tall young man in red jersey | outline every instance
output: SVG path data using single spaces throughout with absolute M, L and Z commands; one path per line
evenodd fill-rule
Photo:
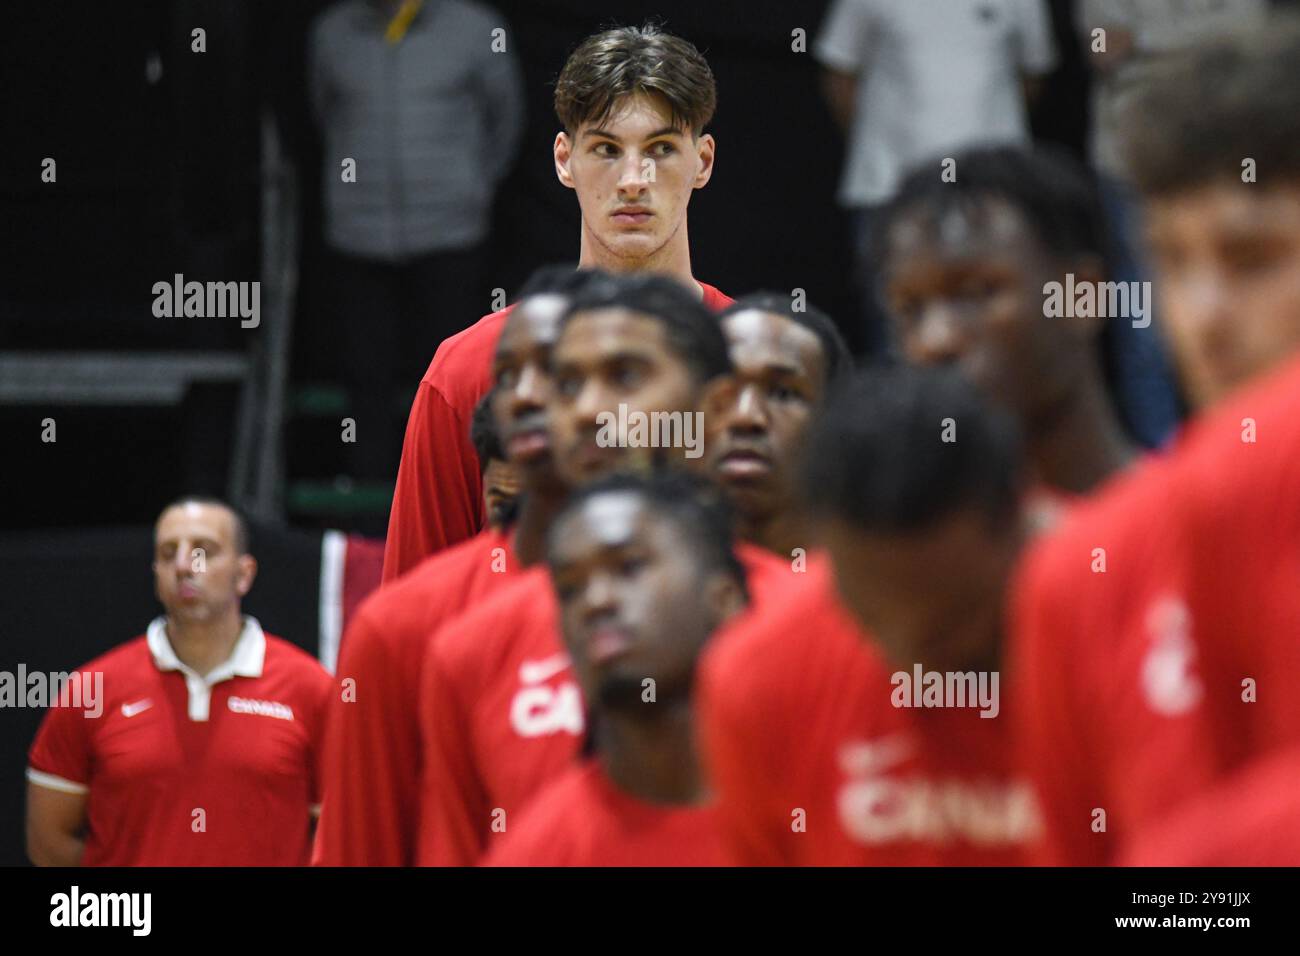
M 706 780 L 696 750 L 690 693 L 697 656 L 712 632 L 746 605 L 745 573 L 731 549 L 730 521 L 716 489 L 687 475 L 664 472 L 647 479 L 622 475 L 598 481 L 579 490 L 551 528 L 547 561 L 559 605 L 564 644 L 588 707 L 588 750 L 592 755 L 555 778 L 512 822 L 485 861 L 493 866 L 706 866 L 726 863 Z
M 424 681 L 426 768 L 420 861 L 436 865 L 473 864 L 539 786 L 571 762 L 584 732 L 583 704 L 560 637 L 554 595 L 547 576 L 538 570 L 487 605 L 450 624 L 427 663 Z M 716 326 L 703 330 L 692 312 L 700 307 L 660 279 L 624 280 L 607 294 L 592 288 L 573 308 L 555 353 L 555 396 L 550 414 L 559 468 L 575 488 L 614 471 L 660 464 L 691 465 L 681 450 L 662 451 L 600 445 L 600 417 L 622 404 L 634 411 L 689 407 L 693 401 L 725 414 L 709 397 L 724 393 L 754 399 L 749 386 L 764 377 L 797 376 L 811 398 L 818 398 L 830 388 L 826 377 L 845 366 L 831 355 L 813 357 L 802 348 L 823 341 L 809 326 L 784 318 L 791 334 L 777 337 L 780 350 L 768 348 L 770 328 L 764 322 L 724 321 L 727 342 Z M 761 604 L 776 581 L 790 575 L 792 566 L 748 542 L 737 547 L 755 603 Z M 778 475 L 788 470 L 788 457 L 801 453 L 801 437 L 785 430 L 776 439 L 751 422 L 743 429 L 753 437 L 765 433 L 764 450 Z M 726 373 L 728 348 L 743 364 L 744 389 L 738 389 Z M 707 439 L 695 466 L 718 475 L 719 459 L 710 458 Z M 760 499 L 735 499 L 738 510 Z
M 618 272 L 657 272 L 677 280 L 710 309 L 720 309 L 732 300 L 692 275 L 686 210 L 693 191 L 706 186 L 713 172 L 715 139 L 704 131 L 715 110 L 716 90 L 710 67 L 692 44 L 648 25 L 608 30 L 585 39 L 570 56 L 557 80 L 554 103 L 562 127 L 552 147 L 557 178 L 576 193 L 582 215 L 578 267 Z M 472 536 L 482 525 L 480 477 L 467 436 L 473 406 L 488 388 L 490 357 L 505 316 L 497 311 L 441 343 L 419 387 L 408 421 L 387 536 L 384 581 L 392 581 L 429 554 Z
M 903 357 L 920 366 L 952 366 L 1019 419 L 1035 480 L 1043 489 L 1073 495 L 1089 492 L 1129 462 L 1134 453 L 1107 396 L 1097 345 L 1103 319 L 1070 308 L 1065 316 L 1049 314 L 1044 290 L 1052 283 L 1094 284 L 1105 280 L 1105 228 L 1100 203 L 1085 171 L 1073 159 L 1050 151 L 1011 147 L 984 147 L 956 155 L 956 181 L 946 181 L 938 161 L 917 168 L 906 177 L 875 225 L 883 294 Z
M 1026 531 L 1021 514 L 1022 459 L 1014 425 L 1004 413 L 984 407 L 973 387 L 951 372 L 902 368 L 864 373 L 832 401 L 814 432 L 806 463 L 807 500 L 815 537 L 829 552 L 770 604 L 775 610 L 752 615 L 713 639 L 700 670 L 698 704 L 707 764 L 719 797 L 719 819 L 735 862 L 750 865 L 987 865 L 1020 863 L 1040 829 L 1031 787 L 1013 761 L 1002 648 L 1004 593 Z
M 1283 374 L 1246 391 L 1237 390 L 1296 352 L 1300 333 L 1300 108 L 1291 74 L 1300 51 L 1300 26 L 1279 20 L 1260 30 L 1216 40 L 1168 59 L 1134 101 L 1127 147 L 1130 168 L 1149 204 L 1149 226 L 1167 330 L 1182 379 L 1194 403 L 1208 409 L 1166 461 L 1151 464 L 1078 512 L 1061 532 L 1030 552 L 1021 593 L 1017 646 L 1024 672 L 1026 742 L 1045 809 L 1047 863 L 1099 863 L 1116 859 L 1124 844 L 1268 744 L 1288 744 L 1277 732 L 1300 721 L 1276 695 L 1245 703 L 1243 680 L 1276 683 L 1298 666 L 1293 642 L 1277 635 L 1294 633 L 1297 610 L 1290 604 L 1295 564 L 1295 400 L 1298 379 Z
M 257 571 L 243 520 L 228 506 L 213 499 L 189 497 L 163 510 L 155 527 L 155 591 L 166 612 L 151 623 L 146 634 L 116 648 L 79 669 L 81 695 L 91 685 L 103 690 L 92 709 L 55 706 L 48 712 L 29 753 L 27 821 L 28 854 L 37 865 L 178 866 L 301 866 L 307 862 L 319 785 L 318 762 L 331 683 L 328 674 L 304 650 L 263 631 L 256 619 L 240 614 L 241 601 L 251 588 Z
M 421 667 L 434 628 L 513 580 L 527 566 L 540 560 L 549 517 L 563 504 L 567 489 L 555 474 L 546 422 L 551 350 L 558 335 L 560 317 L 572 297 L 595 273 L 552 266 L 533 275 L 503 327 L 493 360 L 493 413 L 509 462 L 519 470 L 525 493 L 516 522 L 510 529 L 489 529 L 445 552 L 430 556 L 402 580 L 373 594 L 363 603 L 344 637 L 337 675 L 344 684 L 333 706 L 326 741 L 324 803 L 312 861 L 324 865 L 411 865 L 416 841 L 421 755 L 417 697 Z

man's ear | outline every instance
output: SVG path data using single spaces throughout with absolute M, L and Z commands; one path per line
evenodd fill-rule
M 572 189 L 576 187 L 569 168 L 571 157 L 571 152 L 573 144 L 567 132 L 561 130 L 556 136 L 553 146 L 553 153 L 557 178 L 565 187 Z
M 699 137 L 697 144 L 698 155 L 701 163 L 701 168 L 694 181 L 693 188 L 698 189 L 707 184 L 711 177 L 715 160 L 716 142 L 711 134 L 706 133 Z
M 255 579 L 258 567 L 256 559 L 250 554 L 240 555 L 237 560 L 238 570 L 236 580 L 236 589 L 241 598 L 247 595 L 250 590 Z

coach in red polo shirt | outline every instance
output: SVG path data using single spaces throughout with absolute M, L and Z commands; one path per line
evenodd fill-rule
M 28 854 L 37 865 L 181 866 L 302 865 L 308 863 L 314 807 L 317 801 L 317 761 L 325 703 L 333 685 L 327 673 L 304 651 L 263 631 L 256 619 L 240 614 L 241 600 L 251 587 L 257 570 L 242 519 L 228 506 L 214 499 L 184 498 L 163 510 L 156 527 L 154 569 L 157 595 L 167 611 L 150 624 L 146 634 L 113 649 L 79 669 L 81 685 L 102 688 L 94 707 L 52 706 L 29 752 L 27 830 Z

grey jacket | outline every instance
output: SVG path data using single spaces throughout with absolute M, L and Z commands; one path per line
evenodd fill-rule
M 506 20 L 487 7 L 465 0 L 427 0 L 400 42 L 391 45 L 385 38 L 389 10 L 367 0 L 347 0 L 324 12 L 313 24 L 309 53 L 309 82 L 313 108 L 324 139 L 324 192 L 327 242 L 343 252 L 395 262 L 416 254 L 469 247 L 487 236 L 493 191 L 515 156 L 524 122 L 522 83 L 511 33 L 504 33 L 505 52 L 494 52 L 494 29 L 506 30 Z M 344 182 L 344 159 L 355 159 L 355 182 Z

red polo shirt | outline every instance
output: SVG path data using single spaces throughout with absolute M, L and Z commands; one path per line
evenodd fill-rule
M 408 419 L 388 528 L 383 579 L 386 583 L 405 573 L 431 554 L 471 537 L 484 526 L 481 477 L 478 460 L 468 433 L 474 407 L 491 386 L 492 356 L 511 306 L 481 318 L 477 323 L 441 342 L 419 386 Z M 701 281 L 704 305 L 718 312 L 734 300 Z
M 584 704 L 559 631 L 558 607 L 548 572 L 541 566 L 524 573 L 519 580 L 488 603 L 446 623 L 426 661 L 420 696 L 425 757 L 418 860 L 423 865 L 474 865 L 501 831 L 492 824 L 521 810 L 540 788 L 570 765 L 582 746 L 585 731 Z M 753 546 L 742 544 L 735 550 L 746 570 L 752 605 L 763 607 L 779 581 L 791 575 L 791 563 Z
M 102 681 L 102 708 L 96 716 L 84 708 L 51 707 L 29 752 L 28 779 L 39 786 L 87 795 L 88 828 L 82 865 L 125 866 L 302 866 L 310 853 L 310 817 L 318 798 L 318 762 L 327 699 L 333 691 L 329 676 L 313 658 L 292 644 L 264 633 L 256 620 L 248 616 L 230 659 L 203 678 L 179 662 L 167 639 L 164 618 L 155 619 L 147 633 L 110 651 L 80 669 L 82 682 Z
M 496 866 L 613 866 L 622 867 L 689 866 L 721 866 L 727 864 L 714 807 L 652 804 L 618 789 L 596 761 L 587 761 L 566 770 L 534 799 L 493 846 L 481 865 Z
M 325 747 L 323 805 L 312 862 L 321 865 L 398 866 L 413 863 L 416 838 L 421 755 L 417 700 L 419 678 L 430 639 L 437 626 L 514 579 L 520 573 L 510 533 L 491 529 L 427 559 L 408 575 L 372 594 L 361 606 L 345 634 L 336 678 L 343 683 L 331 704 Z

